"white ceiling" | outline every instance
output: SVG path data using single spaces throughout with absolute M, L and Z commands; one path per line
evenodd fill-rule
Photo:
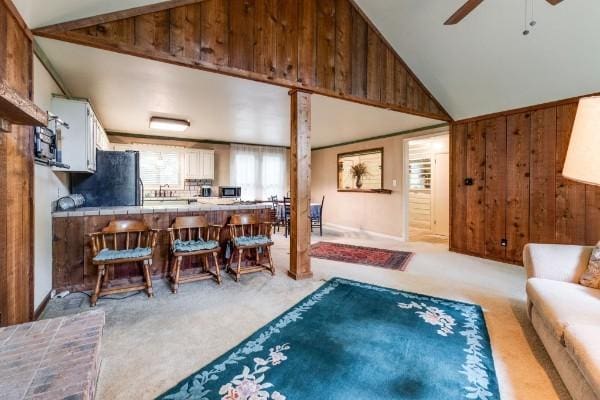
M 288 89 L 280 87 L 139 58 L 49 39 L 38 38 L 39 43 L 73 96 L 89 98 L 104 127 L 109 131 L 233 142 L 289 146 L 290 112 Z M 315 95 L 313 99 L 312 132 L 312 147 L 319 147 L 439 124 L 439 121 Z M 188 119 L 192 127 L 184 133 L 175 134 L 149 130 L 149 118 L 154 115 Z
M 547 4 L 545 0 L 533 0 L 536 25 L 529 36 L 522 36 L 525 0 L 487 0 L 456 26 L 444 26 L 443 22 L 466 0 L 355 0 L 433 94 L 442 104 L 454 119 L 459 119 L 591 93 L 600 91 L 600 0 L 566 0 L 554 7 Z

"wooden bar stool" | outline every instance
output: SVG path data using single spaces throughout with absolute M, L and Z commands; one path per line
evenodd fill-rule
M 180 283 L 209 279 L 213 278 L 221 285 L 221 280 L 218 260 L 217 256 L 220 250 L 219 241 L 221 226 L 208 224 L 205 217 L 201 216 L 190 216 L 188 217 L 177 217 L 172 225 L 168 230 L 170 237 L 170 247 L 174 260 L 174 264 L 170 273 L 170 277 L 172 282 L 172 292 L 176 294 Z M 201 273 L 182 277 L 180 275 L 180 271 L 183 257 L 198 256 L 202 258 L 203 264 Z M 210 271 L 209 260 L 211 253 L 215 266 L 215 272 Z
M 127 220 L 112 221 L 100 232 L 89 234 L 92 241 L 93 258 L 92 263 L 98 267 L 96 286 L 91 297 L 91 307 L 95 306 L 99 297 L 103 295 L 146 289 L 148 297 L 153 297 L 152 281 L 149 266 L 152 262 L 158 230 L 149 228 L 143 221 Z M 118 265 L 122 265 L 128 263 L 135 263 L 141 266 L 145 283 L 111 288 L 106 288 L 106 276 L 108 267 L 113 268 Z
M 233 251 L 229 260 L 227 268 L 227 272 L 232 273 L 237 283 L 241 275 L 266 270 L 270 271 L 273 276 L 275 271 L 270 247 L 274 244 L 271 238 L 272 222 L 259 222 L 256 215 L 248 214 L 239 214 L 231 216 L 229 227 L 231 240 L 233 244 Z M 255 265 L 247 266 L 242 267 L 242 263 L 244 252 L 251 252 L 255 250 Z M 260 254 L 263 249 L 266 253 L 269 262 L 265 264 L 260 264 Z M 237 269 L 234 270 L 231 266 L 235 253 L 238 253 Z

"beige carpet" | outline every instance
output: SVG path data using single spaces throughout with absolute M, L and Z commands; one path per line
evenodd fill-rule
M 274 255 L 278 273 L 274 278 L 265 273 L 244 276 L 239 284 L 226 277 L 221 287 L 207 281 L 182 285 L 177 295 L 171 295 L 165 282 L 155 281 L 156 296 L 153 300 L 140 295 L 122 301 L 100 300 L 98 306 L 106 310 L 107 320 L 102 346 L 102 361 L 98 392 L 99 399 L 152 399 L 232 347 L 321 285 L 324 280 L 337 276 L 420 293 L 480 304 L 484 309 L 492 344 L 502 399 L 570 399 L 526 316 L 524 294 L 525 276 L 523 268 L 448 252 L 445 245 L 415 242 L 406 243 L 355 233 L 326 232 L 324 238 L 314 237 L 313 241 L 320 240 L 416 252 L 405 273 L 380 268 L 313 259 L 314 276 L 312 280 L 296 282 L 287 277 L 289 242 L 281 236 L 277 235 Z M 53 300 L 45 313 L 44 318 L 89 309 L 85 295 L 73 294 L 64 299 Z

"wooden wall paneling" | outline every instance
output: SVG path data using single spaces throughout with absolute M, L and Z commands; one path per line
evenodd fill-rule
M 382 101 L 388 104 L 395 104 L 395 73 L 396 67 L 395 63 L 396 59 L 393 52 L 390 48 L 384 47 L 385 58 L 381 61 L 384 63 L 384 67 L 382 95 Z
M 468 124 L 454 124 L 451 129 L 451 134 L 450 138 L 451 144 L 451 173 L 450 214 L 451 219 L 450 248 L 457 251 L 466 251 L 467 233 L 465 222 L 467 218 L 467 193 L 468 187 L 464 185 L 464 180 L 468 177 L 467 172 L 467 142 Z
M 201 58 L 201 4 L 194 4 L 175 8 L 170 11 L 170 52 L 172 56 L 179 57 L 198 62 Z
M 507 181 L 506 206 L 506 234 L 507 242 L 506 257 L 509 261 L 521 263 L 523 248 L 529 241 L 530 179 L 530 150 L 531 128 L 531 116 L 529 112 L 511 115 L 507 119 L 507 169 L 506 173 Z
M 600 187 L 586 185 L 586 225 L 585 244 L 590 245 L 595 245 L 600 242 Z
M 11 88 L 16 90 L 20 95 L 26 98 L 30 98 L 31 84 L 31 72 L 29 68 L 31 61 L 31 45 L 28 41 L 24 40 L 24 35 L 18 23 L 15 18 L 7 17 L 6 22 L 7 35 L 5 38 L 6 65 L 4 78 L 8 83 Z
M 368 32 L 368 28 L 367 24 L 358 11 L 353 8 L 352 11 L 352 63 L 351 68 L 352 80 L 351 84 L 352 90 L 352 95 L 360 97 L 366 97 L 367 91 L 367 83 L 366 79 L 367 75 L 367 66 L 368 46 L 367 42 Z
M 382 59 L 382 49 L 383 43 L 375 30 L 369 27 L 367 37 L 367 98 L 374 101 L 381 101 L 381 93 L 383 78 L 383 72 L 384 63 Z
M 395 103 L 403 107 L 407 107 L 407 74 L 406 70 L 401 62 L 396 58 L 395 67 L 395 76 L 394 74 L 395 82 L 394 88 L 395 92 Z
M 353 7 L 348 0 L 336 0 L 336 20 L 335 24 L 336 28 L 335 49 L 335 89 L 337 93 L 343 95 L 352 93 L 352 29 L 353 25 L 352 16 Z
M 276 45 L 276 17 L 277 15 L 276 0 L 256 0 L 256 9 L 255 14 L 256 18 L 255 27 L 254 69 L 255 72 L 266 75 L 269 78 L 274 78 L 276 69 L 276 56 L 277 52 Z
M 566 179 L 562 176 L 562 171 L 564 164 L 577 108 L 577 103 L 559 106 L 556 109 L 557 116 L 556 141 L 556 215 L 555 238 L 558 243 L 573 244 L 578 244 L 585 243 L 586 229 L 586 185 Z
M 124 45 L 134 45 L 135 29 L 135 18 L 128 18 L 126 19 L 104 23 L 90 27 L 78 29 L 72 32 L 85 35 L 99 38 L 110 43 Z
M 0 1 L 0 78 L 5 79 L 6 75 L 7 56 L 6 51 L 6 44 L 2 38 L 7 38 L 8 30 L 8 11 L 4 2 Z
M 170 50 L 170 15 L 169 11 L 161 11 L 154 13 L 141 15 L 134 18 L 134 45 L 149 50 L 168 53 Z
M 317 0 L 298 0 L 298 7 L 298 82 L 308 86 L 316 85 L 316 57 L 317 11 Z
M 234 68 L 239 68 L 245 70 L 252 70 L 254 63 L 254 45 L 255 23 L 255 13 L 256 7 L 255 0 L 229 0 L 229 61 L 229 65 Z
M 316 77 L 317 85 L 322 88 L 333 91 L 335 90 L 335 58 L 336 60 L 335 45 L 336 34 L 335 23 L 336 16 L 335 9 L 335 0 L 319 0 L 317 4 L 317 45 L 316 68 Z
M 486 170 L 485 175 L 485 255 L 491 258 L 505 258 L 506 254 L 506 247 L 501 245 L 501 241 L 506 239 L 506 212 L 507 148 L 506 117 L 500 117 L 486 121 L 484 125 L 485 134 L 485 166 Z
M 466 202 L 466 207 L 467 211 L 466 218 L 466 249 L 469 253 L 482 255 L 485 254 L 485 182 L 486 166 L 485 121 L 480 121 L 468 124 L 467 143 L 467 176 L 473 180 L 473 185 L 467 187 Z
M 530 241 L 536 243 L 555 243 L 556 195 L 556 107 L 546 108 L 532 112 L 531 145 L 531 160 L 530 200 L 531 204 L 530 215 Z
M 282 0 L 278 0 L 277 13 L 276 38 L 276 77 L 292 81 L 297 81 L 298 75 L 297 67 L 298 65 L 298 18 L 297 20 L 298 5 L 297 1 Z
M 229 37 L 229 23 L 228 18 L 229 0 L 206 0 L 201 3 L 201 60 L 219 66 L 223 66 L 228 65 L 229 57 L 229 45 L 228 41 Z
M 406 106 L 410 109 L 415 109 L 417 105 L 417 84 L 414 78 L 411 74 L 407 72 L 406 77 Z

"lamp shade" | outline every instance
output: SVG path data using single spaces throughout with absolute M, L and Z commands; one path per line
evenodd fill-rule
M 600 185 L 600 97 L 589 97 L 587 98 L 582 98 L 579 103 L 563 170 L 563 176 L 569 179 L 592 185 Z

